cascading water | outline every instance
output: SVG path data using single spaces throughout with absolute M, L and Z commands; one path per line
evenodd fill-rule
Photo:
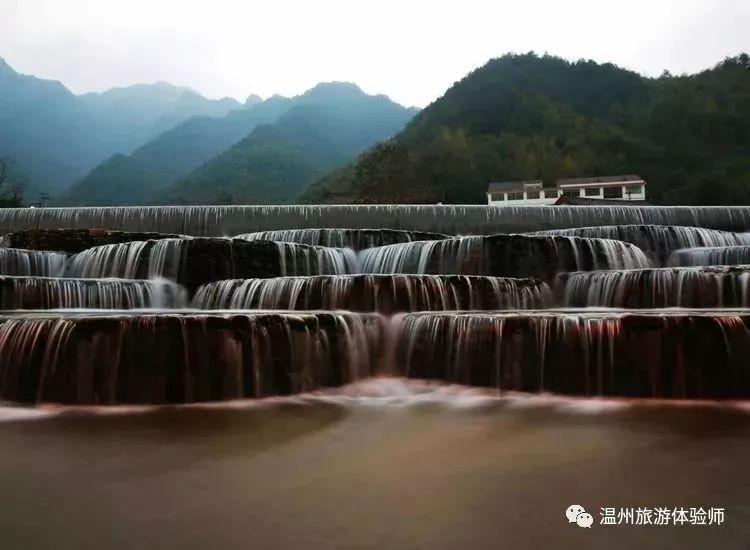
M 426 240 L 438 240 L 447 238 L 447 235 L 423 232 L 397 230 L 377 229 L 351 229 L 326 228 L 322 229 L 295 229 L 271 231 L 263 231 L 238 235 L 234 238 L 246 240 L 263 240 L 339 248 L 347 248 L 359 250 L 399 243 Z
M 750 350 L 750 313 L 708 313 L 664 311 L 646 313 L 605 312 L 457 313 L 412 313 L 398 317 L 397 366 L 406 376 L 517 391 L 532 392 L 548 391 L 562 394 L 694 398 L 727 398 L 747 396 L 750 391 L 750 371 L 746 367 L 745 357 Z
M 541 208 L 536 206 L 430 205 L 258 205 L 254 206 L 190 206 L 5 209 L 0 210 L 0 234 L 27 229 L 66 228 L 103 228 L 126 231 L 187 234 L 194 236 L 222 236 L 269 230 L 315 228 L 385 228 L 434 232 L 448 234 L 472 234 L 515 233 L 543 230 L 593 226 L 638 224 L 690 226 L 731 231 L 750 231 L 750 207 L 702 206 L 698 207 L 684 206 L 655 207 L 651 206 L 558 206 Z
M 155 241 L 136 241 L 127 243 L 106 245 L 91 248 L 72 256 L 65 270 L 66 276 L 80 278 L 99 278 L 114 277 L 135 279 L 143 272 L 141 266 L 144 258 L 148 257 Z
M 570 207 L 528 208 L 363 206 L 334 208 L 290 207 L 184 207 L 132 209 L 47 210 L 43 213 L 0 212 L 0 222 L 15 225 L 34 222 L 41 230 L 15 235 L 8 242 L 25 243 L 32 248 L 61 243 L 73 254 L 0 248 L 0 266 L 8 276 L 0 278 L 0 295 L 5 309 L 101 308 L 99 312 L 8 313 L 0 317 L 0 398 L 26 402 L 102 403 L 166 403 L 277 395 L 334 386 L 378 374 L 391 374 L 523 391 L 551 391 L 564 394 L 681 397 L 734 397 L 750 393 L 749 377 L 739 363 L 749 350 L 750 313 L 708 309 L 750 306 L 747 266 L 653 269 L 671 255 L 675 262 L 738 263 L 748 236 L 690 226 L 696 224 L 736 231 L 750 229 L 750 209 L 648 209 L 625 207 Z M 143 232 L 161 228 L 196 238 L 80 230 L 44 231 L 44 227 L 62 220 L 71 227 L 89 224 Z M 468 229 L 478 235 L 459 237 L 386 229 L 356 229 L 374 224 L 455 234 Z M 569 228 L 535 234 L 488 234 L 503 228 L 516 230 Z M 623 311 L 553 311 L 553 307 L 631 308 Z M 235 234 L 250 230 L 273 230 L 232 238 L 211 238 L 198 235 Z M 624 225 L 613 227 L 578 227 L 599 219 Z M 149 312 L 108 311 L 104 308 L 166 308 Z M 646 308 L 697 307 L 704 311 L 650 310 Z M 316 229 L 335 214 L 342 217 L 325 229 Z M 123 241 L 88 248 L 106 238 Z M 197 310 L 186 310 L 186 293 Z M 63 275 L 69 279 L 30 277 Z
M 0 275 L 37 276 L 56 276 L 61 275 L 64 270 L 67 254 L 47 251 L 28 250 L 8 248 L 0 248 Z
M 519 277 L 537 277 L 546 279 L 561 271 L 600 269 L 643 268 L 652 266 L 645 254 L 637 247 L 620 241 L 559 236 L 498 235 L 488 236 L 470 236 L 454 239 L 405 243 L 369 249 L 361 252 L 362 270 L 366 273 L 464 274 Z
M 728 246 L 743 244 L 750 244 L 750 233 L 736 233 L 693 227 L 646 225 L 622 225 L 618 226 L 601 226 L 551 230 L 536 232 L 535 235 L 552 235 L 610 239 L 630 243 L 635 245 L 642 250 L 658 265 L 665 265 L 670 255 L 676 250 L 686 248 Z
M 184 289 L 172 282 L 163 279 L 151 280 L 101 279 L 72 279 L 37 277 L 0 276 L 0 310 L 78 308 L 103 309 L 181 308 L 187 306 L 187 295 Z
M 669 265 L 676 266 L 706 266 L 719 265 L 750 264 L 750 246 L 722 246 L 720 247 L 711 247 L 689 248 L 675 251 L 669 258 Z
M 558 275 L 555 282 L 555 289 L 562 305 L 568 307 L 660 308 L 680 307 L 688 308 L 750 307 L 750 266 L 697 267 L 636 270 L 619 270 L 566 273 Z
M 155 241 L 149 252 L 148 275 L 151 278 L 163 277 L 174 280 L 178 278 L 182 265 L 184 245 L 185 240 L 180 238 L 174 238 L 172 239 L 162 239 Z
M 474 236 L 453 239 L 409 242 L 367 249 L 360 254 L 363 273 L 388 274 L 402 273 L 423 274 L 429 273 L 436 274 L 468 274 L 477 275 L 481 274 L 481 266 L 483 238 Z
M 253 309 L 326 310 L 377 311 L 385 314 L 400 311 L 447 310 L 537 309 L 551 306 L 551 290 L 545 283 L 531 279 L 513 279 L 459 275 L 453 276 L 419 275 L 360 275 L 352 276 L 286 277 L 267 279 L 228 280 L 210 283 L 199 288 L 193 300 L 193 306 L 203 309 Z
M 324 313 L 272 314 L 268 313 L 206 314 L 130 314 L 114 312 L 109 314 L 16 314 L 0 316 L 0 399 L 24 403 L 46 402 L 88 404 L 144 403 L 183 403 L 290 394 L 349 383 L 371 375 L 378 370 L 378 350 L 382 348 L 387 326 L 382 316 L 366 314 Z
M 314 247 L 285 242 L 276 242 L 281 262 L 281 275 L 285 276 L 327 274 L 345 274 L 356 273 L 360 271 L 358 255 L 351 249 L 323 247 Z

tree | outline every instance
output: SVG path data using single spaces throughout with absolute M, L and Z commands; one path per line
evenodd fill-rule
M 0 188 L 1 190 L 2 186 L 7 178 L 7 175 L 8 169 L 6 161 L 2 158 L 0 156 Z
M 11 170 L 13 162 L 6 158 L 0 157 L 0 207 L 16 207 L 21 205 L 24 191 L 24 185 L 18 177 L 12 175 Z

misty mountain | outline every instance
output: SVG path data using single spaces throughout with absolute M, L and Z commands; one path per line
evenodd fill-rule
M 59 82 L 20 74 L 0 58 L 0 156 L 12 159 L 27 176 L 34 187 L 57 193 L 85 175 L 89 170 L 115 153 L 128 154 L 151 138 L 183 120 L 196 115 L 222 116 L 231 110 L 242 106 L 232 99 L 208 100 L 193 90 L 164 83 L 142 84 L 82 95 L 75 95 Z
M 180 204 L 199 203 L 258 203 L 287 202 L 294 198 L 312 181 L 334 167 L 345 163 L 375 143 L 391 136 L 400 130 L 413 115 L 413 111 L 395 103 L 385 96 L 371 96 L 364 93 L 355 85 L 347 83 L 322 83 L 291 101 L 291 106 L 275 123 L 258 126 L 245 138 L 215 158 L 207 162 L 187 177 L 159 195 L 160 201 Z
M 291 98 L 274 96 L 262 101 L 256 96 L 250 96 L 242 109 L 231 111 L 221 118 L 195 117 L 181 123 L 125 157 L 119 155 L 104 162 L 73 187 L 61 203 L 67 204 L 140 204 L 157 201 L 196 202 L 221 199 L 212 197 L 243 197 L 248 201 L 257 194 L 248 187 L 258 186 L 257 196 L 280 196 L 269 188 L 279 188 L 285 198 L 284 188 L 297 188 L 298 182 L 307 183 L 308 178 L 349 159 L 377 141 L 388 137 L 398 131 L 414 113 L 383 96 L 369 96 L 350 83 L 322 83 L 302 94 Z M 288 154 L 289 172 L 293 177 L 269 175 L 266 171 L 275 163 L 284 163 L 283 150 Z M 321 142 L 331 144 L 324 153 L 308 136 L 315 132 Z M 275 124 L 278 120 L 278 126 L 253 131 L 262 125 Z M 267 184 L 258 180 L 260 174 L 268 175 Z M 302 145 L 310 151 L 298 151 Z M 213 188 L 199 189 L 202 184 Z

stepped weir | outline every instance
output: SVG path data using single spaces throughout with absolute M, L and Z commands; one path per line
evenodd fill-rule
M 0 399 L 16 403 L 109 404 L 187 403 L 288 395 L 342 385 L 375 376 L 398 376 L 493 388 L 498 391 L 547 392 L 570 395 L 713 399 L 750 398 L 750 371 L 745 365 L 750 342 L 750 207 L 515 207 L 399 205 L 327 206 L 286 206 L 0 209 L 0 364 Z

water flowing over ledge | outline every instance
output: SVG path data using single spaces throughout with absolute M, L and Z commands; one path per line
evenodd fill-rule
M 611 239 L 630 243 L 643 250 L 656 265 L 662 266 L 667 265 L 670 256 L 675 250 L 687 248 L 729 246 L 745 244 L 750 244 L 750 233 L 734 233 L 697 227 L 644 225 L 621 225 L 617 226 L 599 226 L 543 231 L 532 233 L 538 235 L 559 235 Z
M 630 312 L 549 312 L 468 313 L 462 314 L 419 313 L 404 315 L 396 353 L 400 370 L 408 377 L 439 380 L 468 385 L 529 392 L 549 391 L 557 394 L 684 398 L 747 398 L 750 393 L 750 371 L 745 360 L 750 350 L 750 311 L 737 312 L 678 312 L 674 311 Z
M 259 205 L 255 206 L 182 206 L 3 209 L 0 213 L 0 232 L 6 233 L 29 229 L 84 228 L 105 228 L 114 230 L 182 234 L 197 236 L 226 236 L 266 230 L 314 228 L 385 228 L 433 232 L 456 235 L 469 234 L 519 233 L 532 231 L 601 225 L 617 225 L 640 224 L 689 226 L 730 231 L 750 231 L 750 207 L 700 206 L 555 206 L 551 207 L 529 206 L 440 205 Z
M 373 375 L 380 357 L 377 352 L 384 349 L 386 323 L 377 315 L 318 312 L 290 314 L 252 313 L 156 314 L 116 312 L 61 313 L 47 312 L 42 315 L 0 315 L 0 399 L 24 403 L 111 404 L 151 404 L 213 401 L 295 394 L 320 388 L 338 386 Z
M 211 283 L 200 287 L 193 300 L 193 306 L 202 309 L 235 309 L 344 310 L 363 312 L 375 311 L 386 314 L 401 311 L 533 309 L 551 307 L 553 294 L 545 283 L 532 279 L 516 279 L 459 275 L 449 276 L 427 275 L 358 275 L 354 276 L 287 277 L 266 279 L 228 280 Z
M 36 229 L 13 232 L 0 237 L 0 247 L 5 247 L 22 249 L 55 251 L 75 254 L 96 246 L 118 244 L 136 241 L 143 241 L 173 238 L 189 238 L 188 236 L 173 234 L 123 232 L 103 229 Z
M 66 254 L 56 252 L 29 250 L 9 248 L 0 248 L 0 274 L 5 275 L 28 276 L 58 276 L 63 274 L 68 257 Z
M 559 304 L 565 307 L 661 308 L 681 307 L 686 308 L 733 308 L 750 306 L 750 266 L 739 266 L 687 267 L 637 270 L 622 270 L 562 273 L 555 278 L 554 288 Z
M 187 306 L 188 300 L 186 290 L 174 283 L 163 279 L 141 280 L 111 279 L 71 279 L 57 278 L 0 276 L 0 310 L 37 309 L 69 309 L 82 308 L 115 309 L 170 308 L 182 308 Z
M 676 266 L 702 266 L 719 265 L 742 264 L 750 264 L 750 246 L 721 246 L 718 247 L 688 248 L 676 251 L 669 257 L 669 265 Z
M 637 246 L 614 240 L 560 236 L 492 235 L 464 237 L 445 240 L 404 243 L 368 249 L 360 253 L 363 272 L 385 274 L 405 273 L 424 274 L 463 274 L 514 277 L 536 277 L 549 281 L 557 272 L 599 269 L 622 269 L 651 267 L 651 262 Z
M 376 314 L 333 312 L 173 312 L 153 313 L 101 312 L 95 313 L 47 312 L 0 315 L 0 399 L 23 403 L 128 404 L 186 403 L 293 394 L 346 384 L 379 374 L 396 375 L 512 391 L 588 396 L 617 396 L 704 399 L 737 399 L 750 397 L 750 371 L 745 363 L 750 349 L 750 310 L 722 311 L 552 311 L 409 313 L 390 318 Z
M 448 235 L 436 233 L 387 229 L 353 229 L 323 228 L 321 229 L 297 229 L 255 232 L 237 235 L 233 238 L 248 240 L 266 240 L 278 242 L 287 242 L 317 246 L 321 246 L 359 250 L 375 247 L 406 242 L 447 239 Z
M 237 239 L 200 238 L 166 239 L 107 245 L 90 248 L 71 257 L 66 266 L 65 273 L 68 277 L 103 277 L 144 278 L 165 277 L 179 282 L 192 289 L 211 281 L 241 277 L 267 277 L 327 274 L 345 274 L 358 270 L 358 260 L 353 250 L 264 241 L 248 241 Z

